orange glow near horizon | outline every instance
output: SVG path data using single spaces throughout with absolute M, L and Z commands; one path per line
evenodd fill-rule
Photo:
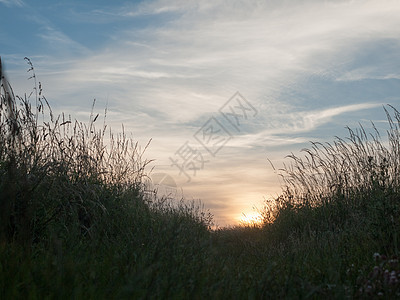
M 253 225 L 261 225 L 263 220 L 262 221 L 262 216 L 257 212 L 250 212 L 248 213 L 242 213 L 242 214 L 239 219 L 238 217 L 239 225 L 249 226 L 248 225 L 252 226 Z

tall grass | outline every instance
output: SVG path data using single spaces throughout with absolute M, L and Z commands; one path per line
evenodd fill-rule
M 399 228 L 399 185 L 400 175 L 399 171 L 400 161 L 400 114 L 394 107 L 389 105 L 392 113 L 385 108 L 389 127 L 386 139 L 382 139 L 376 127 L 372 123 L 372 132 L 368 133 L 362 126 L 355 130 L 348 128 L 349 136 L 345 139 L 337 137 L 333 143 L 313 143 L 311 148 L 302 150 L 305 154 L 302 158 L 292 154 L 288 156 L 293 163 L 280 170 L 284 182 L 283 193 L 274 203 L 279 209 L 264 211 L 264 216 L 267 223 L 276 218 L 287 209 L 294 211 L 299 210 L 321 210 L 325 207 L 329 207 L 329 215 L 326 215 L 328 223 L 339 225 L 348 220 L 349 215 L 355 215 L 361 210 L 367 210 L 372 214 L 369 218 L 375 218 L 379 228 L 384 225 L 389 228 Z M 331 214 L 333 206 L 337 210 L 338 215 Z M 397 241 L 392 245 L 397 255 Z M 396 236 L 390 237 L 397 240 Z
M 36 85 L 36 77 L 31 61 L 26 58 L 29 66 L 30 78 L 35 80 L 33 91 L 30 95 L 22 97 L 14 95 L 8 82 L 3 77 L 0 113 L 0 171 L 2 190 L 7 192 L 2 194 L 2 222 L 0 232 L 4 241 L 18 240 L 30 244 L 41 238 L 52 224 L 58 223 L 69 229 L 70 224 L 76 224 L 84 234 L 90 234 L 91 228 L 100 222 L 96 217 L 108 213 L 103 202 L 106 191 L 111 189 L 116 193 L 123 193 L 127 189 L 139 193 L 145 168 L 149 161 L 144 160 L 138 145 L 124 134 L 114 135 L 109 130 L 108 143 L 105 143 L 106 125 L 98 130 L 95 125 L 99 115 L 90 115 L 89 125 L 73 120 L 63 114 L 54 118 L 51 108 L 42 93 L 41 84 Z M 36 104 L 32 109 L 31 101 Z
M 388 128 L 386 137 L 382 138 L 374 123 L 369 133 L 361 126 L 355 130 L 348 128 L 349 135 L 345 139 L 337 137 L 333 143 L 311 143 L 311 148 L 303 149 L 303 156 L 289 155 L 291 163 L 279 171 L 284 183 L 281 196 L 268 200 L 262 212 L 264 219 L 264 229 L 267 233 L 269 242 L 275 245 L 277 250 L 286 253 L 282 256 L 302 263 L 304 270 L 296 270 L 297 275 L 315 283 L 321 275 L 326 279 L 331 277 L 328 282 L 336 286 L 340 283 L 344 294 L 360 297 L 384 295 L 399 295 L 400 267 L 396 264 L 399 253 L 400 213 L 399 166 L 400 152 L 400 113 L 390 104 L 385 110 L 387 117 Z M 386 261 L 374 267 L 381 272 L 393 272 L 395 280 L 383 279 L 383 276 L 371 275 L 374 262 L 372 258 L 373 253 L 383 253 L 385 257 L 393 257 L 391 269 L 382 269 L 383 263 L 388 268 Z
M 183 266 L 183 262 L 204 257 L 205 252 L 200 250 L 208 243 L 200 242 L 201 237 L 206 241 L 211 220 L 211 215 L 195 204 L 182 201 L 173 204 L 162 199 L 152 199 L 145 195 L 143 180 L 146 176 L 145 169 L 150 162 L 142 156 L 148 145 L 142 150 L 138 143 L 128 138 L 124 132 L 115 136 L 104 123 L 98 129 L 99 116 L 92 113 L 88 124 L 73 120 L 63 114 L 55 118 L 48 102 L 44 96 L 30 60 L 26 58 L 34 85 L 32 93 L 23 97 L 14 96 L 11 86 L 4 76 L 1 82 L 0 130 L 0 284 L 1 298 L 26 297 L 34 298 L 74 296 L 78 297 L 138 295 L 142 296 L 164 294 L 169 290 L 188 291 L 178 281 L 175 287 L 168 282 L 174 278 L 194 281 L 186 268 L 175 269 L 177 264 Z
M 313 143 L 311 149 L 303 149 L 306 155 L 303 159 L 290 154 L 293 163 L 287 168 L 285 168 L 283 177 L 287 188 L 287 192 L 296 196 L 296 201 L 307 202 L 311 205 L 318 205 L 325 201 L 330 201 L 332 195 L 337 194 L 345 196 L 350 196 L 355 193 L 365 193 L 376 189 L 389 191 L 399 192 L 400 175 L 399 171 L 400 155 L 400 143 L 399 134 L 400 114 L 393 106 L 388 106 L 393 112 L 394 119 L 389 111 L 385 108 L 389 126 L 387 141 L 382 141 L 380 134 L 374 125 L 372 133 L 367 133 L 362 126 L 355 130 L 348 128 L 349 135 L 348 139 L 337 138 L 332 144 Z

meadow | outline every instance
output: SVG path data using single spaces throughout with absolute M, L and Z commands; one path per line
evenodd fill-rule
M 146 167 L 145 150 L 123 133 L 113 134 L 104 122 L 99 128 L 99 116 L 92 114 L 87 125 L 64 115 L 54 116 L 36 78 L 31 61 L 27 59 L 34 88 L 29 95 L 14 96 L 10 85 L 4 80 L 1 92 L 0 126 L 0 299 L 93 299 L 140 299 L 144 298 L 167 299 L 244 299 L 281 298 L 294 299 L 395 298 L 400 296 L 400 268 L 398 260 L 400 224 L 400 113 L 392 106 L 385 107 L 388 128 L 383 137 L 375 127 L 371 130 L 348 128 L 348 137 L 335 139 L 333 143 L 312 143 L 302 156 L 289 155 L 287 165 L 280 172 L 284 183 L 280 197 L 267 200 L 261 209 L 262 223 L 214 229 L 211 213 L 195 203 L 182 199 L 158 199 L 145 192 Z

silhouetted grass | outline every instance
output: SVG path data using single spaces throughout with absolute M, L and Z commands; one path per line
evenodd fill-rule
M 399 291 L 400 268 L 396 265 L 399 246 L 400 218 L 399 170 L 400 148 L 400 113 L 391 105 L 386 111 L 388 123 L 387 139 L 382 139 L 375 125 L 369 134 L 362 126 L 356 130 L 348 128 L 349 136 L 345 139 L 337 137 L 333 143 L 312 143 L 311 149 L 303 149 L 304 157 L 289 155 L 292 163 L 280 171 L 285 183 L 282 196 L 268 202 L 263 212 L 265 223 L 264 227 L 269 243 L 273 245 L 285 260 L 293 260 L 294 266 L 292 270 L 293 274 L 301 283 L 315 288 L 313 292 L 332 295 L 339 298 L 343 295 L 362 297 L 383 295 L 398 296 Z M 392 268 L 386 272 L 393 272 L 393 278 L 383 283 L 381 279 L 370 274 L 374 266 L 373 253 L 379 253 L 392 258 Z
M 336 298 L 397 297 L 399 292 L 398 237 L 399 229 L 399 188 L 400 114 L 392 107 L 387 108 L 388 126 L 387 139 L 381 139 L 376 129 L 371 136 L 363 128 L 350 130 L 348 139 L 337 138 L 332 144 L 312 144 L 303 157 L 289 156 L 293 162 L 280 171 L 285 183 L 280 197 L 266 201 L 261 212 L 265 222 L 261 225 L 246 225 L 211 230 L 212 216 L 193 202 L 151 198 L 144 191 L 145 168 L 149 161 L 145 160 L 139 146 L 124 134 L 114 135 L 103 125 L 97 130 L 98 115 L 91 114 L 88 125 L 63 116 L 54 117 L 36 79 L 31 62 L 27 59 L 34 84 L 33 94 L 14 98 L 11 87 L 2 80 L 0 118 L 0 299 L 21 298 L 160 298 L 189 299 L 220 298 L 226 299 L 295 298 Z
M 207 255 L 203 248 L 207 246 L 211 216 L 192 203 L 181 202 L 173 204 L 162 199 L 152 199 L 145 197 L 143 180 L 145 176 L 144 170 L 149 161 L 145 160 L 138 144 L 127 138 L 125 134 L 113 135 L 104 124 L 100 130 L 95 127 L 99 115 L 91 115 L 88 125 L 64 116 L 54 117 L 38 83 L 30 95 L 15 98 L 7 81 L 3 78 L 1 91 L 0 124 L 0 208 L 1 216 L 0 239 L 0 282 L 1 298 L 28 297 L 32 298 L 55 297 L 104 297 L 130 295 L 165 295 L 177 293 L 187 293 L 187 287 L 177 281 L 176 286 L 170 281 L 182 280 L 193 281 L 192 276 L 199 267 L 191 261 L 198 261 Z M 33 79 L 36 79 L 31 62 L 27 59 Z M 185 266 L 188 261 L 193 268 Z

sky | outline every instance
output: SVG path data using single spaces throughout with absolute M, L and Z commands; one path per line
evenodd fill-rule
M 144 147 L 151 138 L 145 157 L 153 160 L 149 177 L 158 191 L 177 198 L 198 199 L 214 216 L 215 223 L 220 226 L 235 225 L 245 217 L 257 216 L 255 208 L 261 208 L 265 199 L 278 196 L 282 188 L 278 172 L 273 169 L 268 160 L 278 169 L 290 162 L 286 156 L 291 153 L 301 155 L 301 149 L 310 147 L 310 141 L 331 142 L 336 136 L 347 137 L 346 126 L 356 128 L 361 124 L 368 127 L 371 121 L 384 132 L 387 127 L 383 105 L 391 104 L 400 110 L 400 2 L 387 0 L 366 1 L 276 0 L 265 1 L 211 0 L 106 1 L 0 0 L 0 55 L 15 93 L 21 95 L 31 90 L 33 82 L 28 80 L 27 67 L 24 57 L 29 57 L 33 62 L 37 76 L 54 111 L 67 113 L 81 121 L 89 120 L 92 103 L 96 98 L 95 112 L 102 113 L 107 106 L 107 122 L 117 134 L 124 124 L 125 132 Z

